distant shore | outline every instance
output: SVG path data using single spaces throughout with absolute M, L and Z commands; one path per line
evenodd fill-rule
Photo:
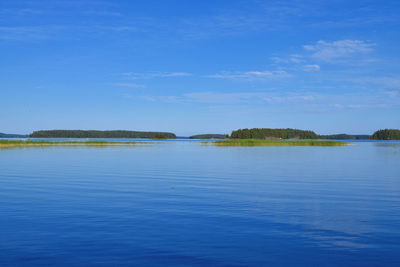
M 174 133 L 166 132 L 149 132 L 139 131 L 117 130 L 109 130 L 105 131 L 95 130 L 42 130 L 38 131 L 35 131 L 28 136 L 31 138 L 139 138 L 162 139 L 175 139 L 176 135 Z
M 131 146 L 141 144 L 146 144 L 146 142 L 123 142 L 101 141 L 47 141 L 25 140 L 0 140 L 0 148 L 4 148 L 25 147 L 29 147 L 52 146 Z
M 339 141 L 335 141 L 313 140 L 267 140 L 245 139 L 231 139 L 229 140 L 224 140 L 212 142 L 205 142 L 203 143 L 211 144 L 217 146 L 344 146 L 350 143 Z
M 288 128 L 246 128 L 232 131 L 231 134 L 199 134 L 188 137 L 179 137 L 189 139 L 222 140 L 248 139 L 263 140 L 286 140 L 290 139 L 307 140 L 316 140 L 320 139 L 325 140 L 400 140 L 400 129 L 386 129 L 375 131 L 372 135 L 364 134 L 337 134 L 321 135 L 309 130 L 304 130 Z M 178 138 L 175 133 L 169 132 L 153 132 L 122 130 L 39 130 L 27 135 L 10 134 L 0 133 L 0 138 L 102 138 L 116 138 L 120 139 L 125 138 L 134 139 L 138 138 L 161 139 L 174 139 Z

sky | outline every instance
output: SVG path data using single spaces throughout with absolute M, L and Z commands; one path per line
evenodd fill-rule
M 320 134 L 339 133 L 370 134 L 379 129 L 400 127 L 400 1 L 338 0 L 329 1 L 299 0 L 284 1 L 236 0 L 146 0 L 20 0 L 16 1 L 0 0 L 0 132 L 24 134 L 43 129 L 72 129 L 170 131 L 182 136 L 205 133 L 227 133 L 240 128 L 295 128 L 312 130 Z

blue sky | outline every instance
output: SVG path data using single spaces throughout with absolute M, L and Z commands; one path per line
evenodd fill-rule
M 400 15 L 400 1 L 311 1 L 205 0 L 201 1 L 173 0 L 124 1 L 88 0 L 0 1 L 0 132 L 27 133 L 41 129 L 113 129 L 171 131 L 181 135 L 204 133 L 229 133 L 234 129 L 256 127 L 312 129 L 318 133 L 370 133 L 381 128 L 400 128 Z

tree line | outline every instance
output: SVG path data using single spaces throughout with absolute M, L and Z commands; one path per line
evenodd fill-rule
M 367 140 L 371 139 L 371 135 L 358 135 L 340 134 L 333 134 L 331 135 L 321 135 L 320 134 L 319 139 L 324 139 L 341 140 Z
M 366 140 L 370 139 L 377 140 L 400 140 L 400 130 L 396 129 L 388 129 L 380 130 L 376 131 L 373 135 L 353 135 L 343 134 L 323 135 L 319 135 L 312 131 L 308 130 L 302 130 L 289 128 L 283 129 L 259 128 L 253 128 L 251 129 L 241 129 L 232 131 L 230 138 L 235 139 L 331 139 L 354 140 Z
M 379 130 L 374 133 L 371 138 L 371 139 L 378 140 L 400 140 L 400 130 L 396 129 L 382 129 L 384 130 Z
M 312 131 L 308 130 L 303 130 L 288 128 L 277 129 L 265 128 L 254 128 L 252 129 L 241 129 L 232 131 L 231 135 L 217 134 L 206 134 L 194 135 L 188 138 L 205 139 L 222 139 L 226 138 L 239 139 L 334 139 L 353 140 L 362 139 L 385 140 L 400 140 L 400 129 L 385 129 L 376 131 L 373 135 L 353 135 L 343 134 L 319 135 Z M 123 130 L 100 131 L 96 130 L 42 130 L 36 131 L 29 135 L 22 135 L 6 134 L 0 133 L 0 138 L 22 138 L 26 137 L 37 138 L 142 138 L 165 139 L 173 139 L 177 137 L 174 133 L 166 132 L 127 131 Z
M 24 138 L 28 136 L 26 135 L 14 134 L 10 134 L 0 133 L 0 138 Z
M 252 129 L 241 129 L 232 131 L 230 138 L 237 139 L 318 139 L 318 135 L 315 132 L 307 130 L 292 129 L 290 128 L 282 129 L 260 128 L 254 128 Z
M 90 130 L 42 130 L 40 131 L 35 131 L 28 137 L 35 138 L 141 138 L 164 139 L 175 139 L 176 137 L 175 133 L 165 132 L 151 132 L 137 131 L 115 130 L 108 131 Z
M 200 135 L 195 135 L 188 137 L 191 139 L 225 139 L 229 137 L 228 135 L 222 134 L 198 134 Z

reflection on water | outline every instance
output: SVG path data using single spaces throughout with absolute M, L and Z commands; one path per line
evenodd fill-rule
M 387 142 L 383 143 L 374 143 L 375 146 L 382 147 L 392 147 L 390 148 L 400 149 L 400 142 Z
M 0 259 L 1 266 L 62 265 L 66 266 L 107 265 L 255 266 L 278 265 L 298 266 L 323 265 L 340 266 L 344 265 L 363 266 L 370 265 L 395 266 L 400 264 L 400 186 L 399 143 L 375 142 L 361 142 L 345 147 L 225 147 L 203 146 L 198 143 L 174 141 L 148 146 L 91 148 L 83 147 L 56 147 L 13 149 L 0 151 Z

